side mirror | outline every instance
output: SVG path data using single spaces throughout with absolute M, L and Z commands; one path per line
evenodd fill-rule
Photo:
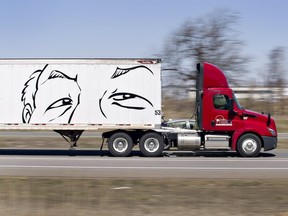
M 230 98 L 228 101 L 228 108 L 230 112 L 233 111 L 234 105 L 234 100 Z

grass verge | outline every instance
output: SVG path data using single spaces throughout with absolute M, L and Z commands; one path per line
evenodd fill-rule
M 15 177 L 13 178 L 0 178 L 0 216 L 7 216 L 15 215 L 20 216 L 41 216 L 60 215 L 64 216 L 101 215 L 157 215 L 161 216 L 168 215 L 178 216 L 185 215 L 244 216 L 257 215 L 266 216 L 288 216 L 288 180 L 229 180 L 185 179 L 152 179 L 74 179 L 42 178 L 25 178 Z

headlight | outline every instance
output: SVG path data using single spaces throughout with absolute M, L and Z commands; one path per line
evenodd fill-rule
M 272 129 L 271 128 L 267 128 L 269 132 L 270 132 L 272 136 L 276 136 L 276 132 Z

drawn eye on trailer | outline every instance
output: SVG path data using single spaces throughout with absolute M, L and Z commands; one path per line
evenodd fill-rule
M 102 97 L 99 100 L 99 105 L 102 115 L 106 118 L 108 117 L 107 114 L 111 108 L 110 106 L 118 106 L 120 114 L 122 109 L 125 109 L 139 111 L 144 110 L 149 108 L 153 108 L 153 105 L 151 101 L 140 94 L 136 94 L 137 85 L 133 88 L 131 88 L 131 84 L 132 86 L 134 81 L 136 84 L 135 79 L 139 79 L 141 80 L 143 76 L 148 74 L 148 78 L 150 76 L 152 80 L 154 75 L 154 74 L 148 67 L 144 66 L 134 66 L 136 67 L 125 68 L 121 68 L 117 67 L 115 73 L 112 75 L 110 80 L 112 84 L 112 91 L 105 90 Z M 119 80 L 120 78 L 124 80 L 128 73 L 134 73 L 136 76 L 134 80 L 130 80 L 130 92 L 125 87 L 120 90 L 118 85 L 119 85 Z M 147 82 L 146 88 L 150 88 L 148 79 L 147 77 L 144 82 Z M 110 105 L 105 110 L 105 103 Z M 142 88 L 142 91 L 147 91 Z
M 77 80 L 77 74 L 74 78 L 70 77 L 63 72 L 56 70 L 49 70 L 49 64 L 46 64 L 43 69 L 37 70 L 31 74 L 28 81 L 26 82 L 22 91 L 22 95 L 21 100 L 23 103 L 22 119 L 23 123 L 46 123 L 56 121 L 60 119 L 64 122 L 69 123 L 71 122 L 74 113 L 80 103 L 81 88 L 80 87 Z M 51 89 L 58 89 L 55 93 L 51 92 Z M 69 88 L 58 88 L 61 86 L 69 86 Z

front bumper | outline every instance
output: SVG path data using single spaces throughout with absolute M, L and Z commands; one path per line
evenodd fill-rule
M 263 142 L 264 151 L 267 151 L 277 148 L 277 137 L 262 136 Z

